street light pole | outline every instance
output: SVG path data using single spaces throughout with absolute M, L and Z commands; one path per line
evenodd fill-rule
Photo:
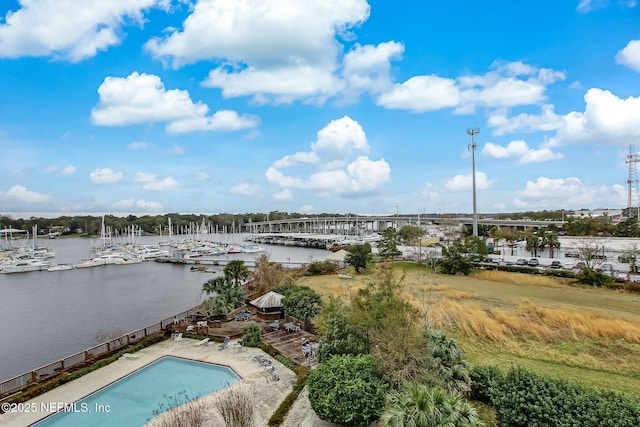
M 471 129 L 466 129 L 467 134 L 471 136 L 472 143 L 467 148 L 472 150 L 472 180 L 473 202 L 473 235 L 478 236 L 477 210 L 476 207 L 476 185 L 475 162 L 475 154 L 476 144 L 474 138 L 476 134 L 480 133 L 480 128 L 475 128 Z

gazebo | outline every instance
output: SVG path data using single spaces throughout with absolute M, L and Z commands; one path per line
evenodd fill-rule
M 346 258 L 349 253 L 349 252 L 343 249 L 340 250 L 332 253 L 328 255 L 324 260 L 329 261 L 335 263 L 338 267 L 339 268 L 344 268 Z
M 274 320 L 282 317 L 282 301 L 284 295 L 271 291 L 249 302 L 249 304 L 257 309 L 257 317 L 264 320 Z

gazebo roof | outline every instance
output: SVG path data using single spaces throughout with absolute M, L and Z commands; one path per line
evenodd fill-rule
M 282 298 L 284 298 L 284 295 L 271 291 L 251 301 L 250 300 L 250 304 L 256 307 L 261 309 L 268 308 L 278 308 L 282 307 Z
M 343 249 L 340 250 L 328 255 L 325 259 L 327 261 L 331 261 L 344 262 L 346 257 L 349 253 L 349 252 Z

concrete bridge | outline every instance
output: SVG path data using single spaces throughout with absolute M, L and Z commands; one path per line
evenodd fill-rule
M 399 216 L 365 216 L 307 217 L 266 221 L 243 224 L 244 231 L 251 234 L 274 233 L 303 233 L 349 235 L 361 235 L 369 233 L 380 233 L 389 228 L 399 229 L 405 225 L 418 225 L 425 226 L 431 224 L 446 226 L 472 225 L 473 221 L 472 217 L 451 217 L 407 215 Z M 490 218 L 482 218 L 478 217 L 478 224 L 521 229 L 548 227 L 552 224 L 560 228 L 566 221 L 554 220 L 535 221 L 531 220 L 501 220 Z

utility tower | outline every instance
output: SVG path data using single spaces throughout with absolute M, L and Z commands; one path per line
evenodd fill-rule
M 471 143 L 468 147 L 472 152 L 472 180 L 473 202 L 473 235 L 478 237 L 478 223 L 477 219 L 476 198 L 476 185 L 475 162 L 475 154 L 476 144 L 474 138 L 474 136 L 480 133 L 480 128 L 475 128 L 471 129 L 466 129 L 467 134 L 471 136 Z
M 633 192 L 634 188 L 637 195 L 638 193 L 638 179 L 636 167 L 636 163 L 640 162 L 640 155 L 637 153 L 635 153 L 635 147 L 632 143 L 629 146 L 629 153 L 626 158 L 626 163 L 629 165 L 628 170 L 628 178 L 627 182 L 628 188 L 628 199 L 627 204 L 628 216 L 631 216 L 631 211 L 633 204 Z M 636 206 L 638 218 L 640 221 L 640 200 Z

